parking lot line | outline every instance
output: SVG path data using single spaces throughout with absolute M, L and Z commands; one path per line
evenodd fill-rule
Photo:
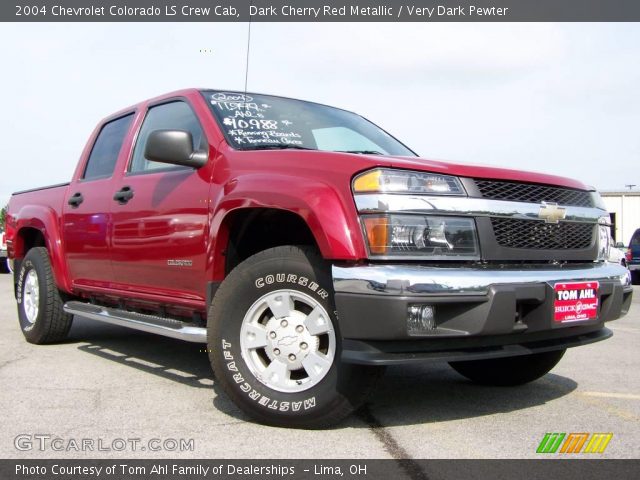
M 614 406 L 602 399 L 605 398 L 617 398 L 612 395 L 621 395 L 621 394 L 601 392 L 575 392 L 566 392 L 572 395 L 578 395 L 582 401 L 626 420 L 640 422 L 640 418 L 636 414 L 625 409 Z M 554 380 L 554 377 L 550 376 L 546 376 L 541 380 L 561 390 L 565 390 L 565 387 Z M 588 395 L 592 393 L 597 395 Z
M 640 418 L 636 414 L 625 409 L 614 406 L 601 399 L 597 397 L 582 395 L 580 395 L 583 401 L 610 413 L 626 420 L 640 422 Z
M 612 329 L 614 332 L 615 333 L 617 331 L 628 333 L 640 333 L 640 329 L 633 328 L 627 327 L 613 326 Z
M 615 398 L 624 399 L 640 400 L 640 395 L 636 394 L 623 393 L 607 392 L 599 392 L 588 391 L 584 392 L 577 392 L 578 394 L 591 397 Z

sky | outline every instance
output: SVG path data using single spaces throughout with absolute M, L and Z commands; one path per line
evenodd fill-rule
M 426 158 L 539 171 L 576 178 L 601 190 L 623 189 L 626 184 L 640 184 L 640 24 L 376 23 L 254 23 L 251 27 L 248 90 L 312 100 L 355 111 L 377 123 Z M 69 181 L 89 133 L 101 118 L 143 99 L 186 87 L 244 90 L 248 25 L 244 23 L 145 24 L 141 23 L 49 24 L 3 24 L 0 30 L 0 82 L 4 95 L 0 118 L 0 205 L 7 202 L 12 191 Z

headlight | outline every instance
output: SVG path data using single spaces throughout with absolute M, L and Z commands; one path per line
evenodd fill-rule
M 464 195 L 465 193 L 461 183 L 458 178 L 452 176 L 411 171 L 378 168 L 363 173 L 355 177 L 353 181 L 353 189 L 354 193 L 370 193 L 374 192 L 391 193 L 407 193 L 441 195 Z
M 455 260 L 479 260 L 479 250 L 474 219 L 459 217 L 426 216 L 414 215 L 395 215 L 371 215 L 363 216 L 362 220 L 371 257 L 417 257 L 421 259 L 436 260 L 440 259 Z
M 608 209 L 607 208 L 600 194 L 599 193 L 594 191 L 595 192 L 591 192 L 591 196 L 593 204 L 594 207 L 599 208 L 606 211 Z
M 609 259 L 611 244 L 611 231 L 609 225 L 599 225 L 598 228 L 599 235 L 598 246 L 598 261 L 604 261 Z

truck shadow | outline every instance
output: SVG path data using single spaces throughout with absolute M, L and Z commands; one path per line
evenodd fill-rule
M 385 375 L 378 384 L 375 393 L 359 412 L 359 418 L 372 427 L 377 427 L 379 423 L 389 426 L 411 425 L 419 423 L 436 423 L 510 412 L 524 411 L 532 407 L 539 406 L 569 394 L 577 388 L 578 384 L 572 379 L 552 373 L 532 383 L 514 387 L 496 387 L 476 385 L 460 375 L 444 362 L 423 365 L 397 366 L 388 368 Z
M 209 362 L 205 345 L 190 343 L 125 328 L 112 326 L 76 317 L 68 340 L 73 343 L 84 342 L 77 349 L 120 364 L 129 366 L 145 372 L 195 388 L 211 388 L 214 378 Z
M 567 395 L 577 388 L 577 383 L 569 378 L 552 373 L 531 384 L 511 388 L 478 386 L 466 380 L 444 363 L 389 367 L 361 411 L 335 428 L 373 428 L 378 421 L 386 426 L 408 425 L 449 421 L 528 409 Z M 213 407 L 234 418 L 245 421 L 249 419 L 228 398 L 217 383 L 211 369 L 205 345 L 193 344 L 151 334 L 104 324 L 76 317 L 69 338 L 70 343 L 82 342 L 78 349 L 86 353 L 194 388 L 214 389 Z
M 236 419 L 248 421 L 248 417 L 241 412 L 227 397 L 217 383 L 209 362 L 206 345 L 186 342 L 122 327 L 109 325 L 76 316 L 68 338 L 68 343 L 83 343 L 77 347 L 80 351 L 94 355 L 106 360 L 130 367 L 192 388 L 213 389 L 215 396 L 213 401 L 215 408 Z

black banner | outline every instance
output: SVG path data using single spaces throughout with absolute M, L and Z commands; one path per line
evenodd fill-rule
M 5 22 L 241 22 L 249 21 L 262 22 L 488 22 L 640 22 L 640 2 L 636 0 L 409 0 L 256 0 L 250 1 L 178 0 L 16 0 L 0 2 L 0 21 Z
M 591 459 L 539 460 L 330 460 L 145 460 L 114 459 L 110 460 L 0 460 L 0 477 L 4 480 L 47 480 L 58 479 L 70 480 L 83 479 L 136 480 L 143 479 L 174 480 L 223 478 L 228 479 L 287 479 L 294 480 L 328 478 L 342 478 L 346 480 L 383 480 L 408 479 L 412 480 L 479 479 L 515 479 L 540 480 L 563 479 L 600 480 L 613 477 L 617 480 L 636 479 L 640 466 L 640 460 L 597 460 Z

